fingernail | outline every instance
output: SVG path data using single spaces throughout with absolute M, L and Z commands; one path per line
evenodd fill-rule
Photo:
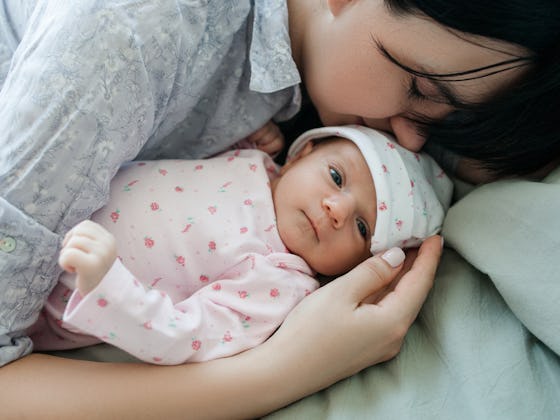
M 444 238 L 445 237 L 441 236 L 441 247 L 443 248 L 445 243 Z
M 385 252 L 381 257 L 383 259 L 392 267 L 395 268 L 401 265 L 405 259 L 405 255 L 402 249 L 397 247 L 393 247 Z

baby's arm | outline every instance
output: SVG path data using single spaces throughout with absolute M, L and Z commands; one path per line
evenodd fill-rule
M 282 151 L 284 144 L 284 137 L 278 126 L 273 121 L 268 121 L 264 126 L 246 138 L 249 142 L 254 144 L 258 149 L 274 157 L 277 154 Z
M 216 280 L 203 287 L 192 295 L 180 300 L 179 296 L 151 287 L 146 287 L 117 259 L 108 273 L 92 292 L 82 298 L 77 292 L 70 296 L 63 318 L 65 324 L 122 349 L 146 362 L 160 364 L 180 364 L 186 362 L 198 362 L 232 355 L 260 344 L 273 333 L 294 306 L 318 285 L 312 277 L 279 267 L 266 256 L 256 255 L 246 259 Z
M 100 225 L 91 221 L 87 220 L 82 222 L 69 231 L 65 237 L 59 259 L 59 263 L 62 268 L 68 272 L 77 274 L 76 281 L 77 288 L 81 295 L 84 296 L 96 287 L 112 266 L 117 256 L 115 237 Z

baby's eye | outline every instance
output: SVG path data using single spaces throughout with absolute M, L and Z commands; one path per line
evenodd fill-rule
M 359 219 L 358 218 L 357 223 L 358 231 L 363 238 L 367 240 L 368 236 L 368 229 L 366 223 Z
M 341 175 L 340 174 L 336 169 L 331 167 L 329 169 L 331 177 L 335 183 L 338 187 L 341 187 L 342 185 L 343 180 Z

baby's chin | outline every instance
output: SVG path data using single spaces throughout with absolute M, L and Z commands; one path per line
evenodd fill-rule
M 346 262 L 334 261 L 331 259 L 328 261 L 315 261 L 311 263 L 307 261 L 308 264 L 317 275 L 323 277 L 332 279 L 340 276 L 345 274 L 361 263 L 372 256 L 368 252 L 368 255 L 361 258 Z M 301 257 L 305 259 L 304 255 Z
M 328 262 L 321 262 L 313 264 L 308 263 L 313 271 L 319 276 L 330 278 L 338 277 L 346 273 L 352 269 L 356 264 L 352 263 L 344 264 L 333 264 L 331 260 Z

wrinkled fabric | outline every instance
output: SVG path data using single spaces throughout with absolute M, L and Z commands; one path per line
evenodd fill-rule
M 295 114 L 300 106 L 299 75 L 291 57 L 287 28 L 287 9 L 284 1 L 262 0 L 254 3 L 248 0 L 224 1 L 162 0 L 148 2 L 137 0 L 4 0 L 0 5 L 0 79 L 3 83 L 0 93 L 0 244 L 0 279 L 0 366 L 29 352 L 32 347 L 22 331 L 33 323 L 60 273 L 56 260 L 61 235 L 78 222 L 88 217 L 106 202 L 110 180 L 122 164 L 133 159 L 199 158 L 215 154 L 261 127 L 268 119 L 284 120 Z

